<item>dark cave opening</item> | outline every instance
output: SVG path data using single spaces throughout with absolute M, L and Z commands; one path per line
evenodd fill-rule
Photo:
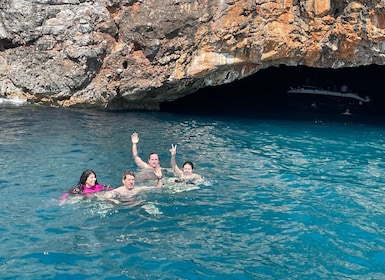
M 377 116 L 385 115 L 385 66 L 371 65 L 366 66 L 332 69 L 311 68 L 302 66 L 295 67 L 287 66 L 273 67 L 261 70 L 252 76 L 224 85 L 213 87 L 208 87 L 172 102 L 162 103 L 160 107 L 161 111 L 177 113 L 206 115 L 219 114 L 235 116 L 243 116 L 278 115 L 282 116 L 299 115 L 306 112 L 341 114 L 349 109 L 352 114 Z M 289 89 L 307 85 L 320 88 L 338 91 L 345 87 L 350 92 L 356 93 L 362 96 L 369 96 L 371 101 L 363 104 L 347 98 L 337 100 L 336 97 L 333 101 L 330 97 L 310 95 L 296 95 L 288 94 Z M 325 102 L 328 97 L 329 101 Z

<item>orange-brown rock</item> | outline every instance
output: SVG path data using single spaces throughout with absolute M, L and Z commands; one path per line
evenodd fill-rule
M 27 96 L 34 102 L 58 106 L 76 106 L 115 109 L 157 109 L 161 102 L 174 100 L 204 87 L 225 84 L 244 78 L 268 67 L 282 64 L 294 66 L 301 65 L 324 68 L 354 67 L 359 65 L 384 64 L 385 54 L 385 1 L 333 0 L 224 0 L 218 1 L 198 0 L 127 0 L 87 1 L 69 0 L 32 2 L 21 0 L 4 0 L 0 6 L 0 96 Z

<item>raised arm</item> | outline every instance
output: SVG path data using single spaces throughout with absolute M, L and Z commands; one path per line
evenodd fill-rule
M 133 158 L 138 167 L 147 168 L 148 166 L 148 164 L 143 161 L 138 155 L 137 146 L 138 141 L 139 143 L 139 137 L 137 133 L 135 132 L 131 135 L 132 145 L 132 152 Z
M 183 174 L 183 171 L 179 169 L 176 163 L 176 151 L 177 145 L 175 144 L 174 146 L 172 143 L 171 147 L 172 146 L 170 150 L 169 150 L 171 154 L 171 159 L 170 161 L 171 167 L 175 173 L 177 173 L 179 175 Z

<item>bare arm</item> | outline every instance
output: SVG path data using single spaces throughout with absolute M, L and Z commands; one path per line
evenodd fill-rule
M 175 144 L 174 146 L 172 143 L 172 146 L 170 150 L 169 150 L 171 154 L 171 159 L 170 161 L 171 167 L 175 173 L 179 174 L 177 175 L 181 175 L 183 174 L 182 170 L 179 169 L 176 163 L 176 151 L 177 145 Z
M 112 190 L 110 190 L 102 193 L 98 193 L 94 195 L 97 197 L 99 197 L 99 198 L 108 200 L 116 204 L 118 204 L 120 203 L 119 199 L 121 195 L 119 191 L 119 188 Z
M 163 176 L 161 167 L 158 165 L 155 170 L 155 172 L 154 172 L 157 178 L 157 179 L 156 183 L 155 188 L 161 188 L 163 185 L 162 180 Z M 154 186 L 141 186 L 136 188 L 138 191 L 152 189 L 154 189 Z
M 138 155 L 137 146 L 138 141 L 139 143 L 139 138 L 137 133 L 135 132 L 131 135 L 132 145 L 132 152 L 133 158 L 138 167 L 147 168 L 148 166 L 148 164 L 143 161 Z
M 155 187 L 157 188 L 161 188 L 163 186 L 162 179 L 158 179 Z
M 163 184 L 162 181 L 163 176 L 162 171 L 160 166 L 158 165 L 156 168 L 155 173 L 157 177 L 156 188 L 161 188 Z

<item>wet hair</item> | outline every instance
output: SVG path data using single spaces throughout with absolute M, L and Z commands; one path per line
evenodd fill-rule
M 135 179 L 135 175 L 134 172 L 128 170 L 124 172 L 122 177 L 123 181 L 125 179 L 127 175 L 133 176 Z
M 159 154 L 155 152 L 151 152 L 148 157 L 148 159 L 150 159 L 151 155 L 157 155 L 158 157 L 158 159 L 160 159 Z
M 186 165 L 190 165 L 193 170 L 194 168 L 194 166 L 192 162 L 190 161 L 186 161 L 185 163 L 184 161 L 183 167 Z
M 84 171 L 83 171 L 80 177 L 78 184 L 74 187 L 67 191 L 70 193 L 75 194 L 81 194 L 84 189 L 85 185 L 86 182 L 88 177 L 92 174 L 94 174 L 96 178 L 96 174 L 93 170 L 88 169 Z M 97 178 L 94 185 L 98 184 Z

